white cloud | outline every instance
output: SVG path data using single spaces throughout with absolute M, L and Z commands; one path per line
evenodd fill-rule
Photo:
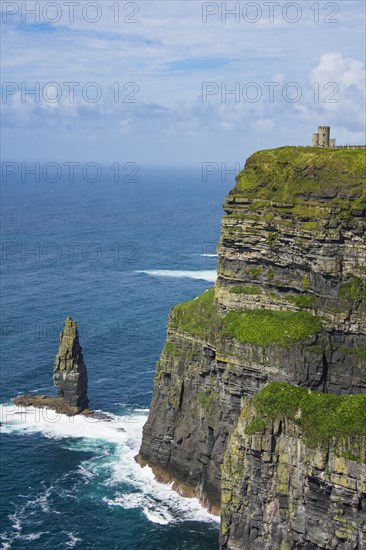
M 330 53 L 326 53 L 321 56 L 319 64 L 310 72 L 310 79 L 314 82 L 318 82 L 322 84 L 330 82 L 335 82 L 339 84 L 342 89 L 347 89 L 353 86 L 358 90 L 365 94 L 366 73 L 364 64 L 359 60 L 344 56 L 342 53 L 336 52 L 332 52 Z
M 148 157 L 152 148 L 144 143 L 154 139 L 154 148 L 168 136 L 174 136 L 177 149 L 185 147 L 185 158 L 199 154 L 206 156 L 215 147 L 226 155 L 231 155 L 249 146 L 256 149 L 300 141 L 306 143 L 314 125 L 329 122 L 349 141 L 358 141 L 363 128 L 364 98 L 363 86 L 364 68 L 359 56 L 364 33 L 363 18 L 366 5 L 360 2 L 347 1 L 347 10 L 340 4 L 339 24 L 314 23 L 307 3 L 303 5 L 303 17 L 297 24 L 290 24 L 279 18 L 272 24 L 262 20 L 257 24 L 230 21 L 224 25 L 219 17 L 210 18 L 205 25 L 201 18 L 202 3 L 182 0 L 164 2 L 152 0 L 140 3 L 139 24 L 115 24 L 111 12 L 104 10 L 105 16 L 96 24 L 87 23 L 78 12 L 74 24 L 64 19 L 56 25 L 42 28 L 22 24 L 19 19 L 5 26 L 3 80 L 20 83 L 77 81 L 83 84 L 94 80 L 104 89 L 103 101 L 96 104 L 86 103 L 78 97 L 73 104 L 64 99 L 58 104 L 22 102 L 16 97 L 4 105 L 4 125 L 13 129 L 9 143 L 10 148 L 21 143 L 21 132 L 26 128 L 33 129 L 41 148 L 44 139 L 58 147 L 59 134 L 64 133 L 81 153 L 84 135 L 100 135 L 101 145 L 99 153 L 118 148 L 121 134 L 139 142 Z M 257 82 L 265 93 L 257 104 L 244 101 L 221 103 L 219 93 L 205 104 L 201 101 L 202 82 L 212 82 L 232 88 L 237 83 Z M 138 104 L 114 103 L 107 88 L 115 82 L 123 83 L 135 81 L 140 87 Z M 324 90 L 318 103 L 314 102 L 314 94 L 309 88 L 316 81 L 322 87 L 328 82 L 339 83 L 339 103 L 324 103 Z M 282 87 L 289 81 L 296 81 L 304 92 L 299 103 L 286 102 L 282 95 Z M 273 103 L 269 102 L 264 82 L 280 82 Z M 37 139 L 27 146 L 36 150 Z

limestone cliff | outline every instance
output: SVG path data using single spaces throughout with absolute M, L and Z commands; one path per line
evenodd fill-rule
M 226 202 L 219 247 L 218 278 L 216 285 L 196 299 L 174 307 L 170 314 L 166 343 L 158 363 L 149 418 L 145 426 L 139 459 L 142 464 L 148 462 L 162 479 L 173 479 L 178 490 L 195 493 L 215 511 L 223 507 L 225 520 L 222 541 L 223 548 L 252 548 L 252 541 L 258 537 L 258 549 L 267 535 L 264 511 L 258 518 L 249 546 L 243 534 L 247 528 L 243 518 L 255 500 L 241 490 L 235 496 L 239 511 L 230 507 L 230 484 L 243 483 L 235 476 L 225 475 L 225 491 L 221 490 L 223 466 L 230 437 L 230 449 L 237 444 L 243 452 L 240 461 L 255 454 L 255 460 L 248 470 L 250 476 L 267 465 L 254 447 L 257 435 L 242 442 L 239 426 L 245 404 L 270 382 L 280 382 L 312 389 L 312 393 L 342 395 L 366 393 L 366 258 L 365 235 L 366 190 L 365 179 L 365 150 L 327 150 L 314 148 L 284 147 L 279 149 L 259 152 L 249 158 Z M 276 453 L 289 437 L 294 448 L 300 444 L 299 457 L 307 454 L 307 447 L 302 446 L 300 428 L 287 422 L 279 416 L 264 429 L 273 433 L 274 448 L 266 451 Z M 359 548 L 344 545 L 329 517 L 324 528 L 329 530 L 327 540 L 337 540 L 338 546 L 321 546 L 320 540 L 310 539 L 306 548 Z M 296 476 L 290 482 L 305 488 L 308 472 L 302 467 L 293 470 Z M 274 516 L 280 532 L 286 525 L 286 512 Z M 362 421 L 352 425 L 354 438 L 363 435 Z M 296 539 L 277 536 L 275 541 L 295 547 Z M 320 451 L 316 442 L 313 452 L 324 452 L 324 469 L 331 458 L 327 451 Z M 360 530 L 361 521 L 357 506 L 355 523 Z M 273 459 L 269 477 L 276 475 Z M 366 395 L 361 395 L 362 405 L 366 411 Z M 263 482 L 262 492 L 267 490 L 268 480 Z M 328 485 L 337 485 L 332 476 Z M 352 473 L 355 467 L 346 463 Z
M 282 550 L 292 548 L 312 549 L 321 548 L 333 549 L 337 548 L 360 549 L 366 546 L 366 410 L 364 397 L 360 395 L 340 396 L 315 392 L 285 384 L 272 383 L 245 404 L 226 449 L 222 473 L 221 549 L 238 550 Z M 363 422 L 363 434 L 357 436 L 348 434 L 359 432 Z

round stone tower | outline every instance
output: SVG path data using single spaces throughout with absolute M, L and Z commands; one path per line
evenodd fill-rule
M 330 131 L 330 127 L 328 126 L 319 126 L 318 128 L 319 142 L 319 146 L 322 147 L 329 147 Z

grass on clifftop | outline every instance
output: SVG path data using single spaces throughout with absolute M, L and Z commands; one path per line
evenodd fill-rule
M 362 394 L 352 395 L 338 395 L 318 392 L 284 383 L 275 382 L 268 385 L 253 397 L 252 401 L 258 416 L 248 425 L 246 430 L 248 434 L 261 431 L 268 420 L 273 420 L 277 417 L 284 416 L 289 420 L 299 426 L 305 435 L 307 444 L 311 447 L 322 446 L 327 443 L 333 438 L 339 440 L 358 435 L 366 436 L 366 395 Z
M 179 304 L 172 309 L 170 323 L 172 327 L 202 337 L 206 337 L 214 333 L 219 321 L 218 310 L 214 300 L 214 288 L 211 288 L 193 300 Z
M 261 346 L 266 346 L 276 343 L 283 346 L 287 346 L 293 342 L 317 333 L 321 331 L 323 327 L 320 319 L 304 311 L 297 312 L 289 311 L 275 311 L 262 309 L 254 310 L 234 310 L 225 315 L 220 315 L 214 296 L 214 289 L 212 288 L 193 300 L 175 306 L 172 310 L 170 322 L 171 327 L 202 337 L 207 337 L 220 331 L 224 337 L 235 338 L 241 342 Z
M 224 319 L 224 325 L 223 334 L 227 336 L 233 336 L 241 342 L 263 346 L 267 346 L 274 343 L 286 346 L 293 342 L 317 333 L 323 329 L 320 319 L 304 311 L 297 312 L 287 311 L 277 311 L 258 309 L 259 310 L 239 311 L 231 311 Z
M 244 169 L 238 176 L 236 186 L 231 193 L 254 199 L 265 199 L 278 202 L 295 203 L 304 199 L 315 200 L 319 197 L 325 197 L 332 200 L 335 205 L 346 208 L 365 208 L 366 194 L 366 149 L 328 149 L 309 147 L 279 147 L 281 148 L 260 151 L 252 155 L 247 161 Z

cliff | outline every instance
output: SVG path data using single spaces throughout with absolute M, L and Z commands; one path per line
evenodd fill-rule
M 343 396 L 315 392 L 285 384 L 271 383 L 246 404 L 227 445 L 222 472 L 221 548 L 233 550 L 281 550 L 293 548 L 311 549 L 316 548 L 339 548 L 360 549 L 366 546 L 366 509 L 365 504 L 366 482 L 366 410 L 364 396 L 359 394 Z
M 249 465 L 243 474 L 253 479 L 268 502 L 281 494 L 273 483 L 273 493 L 267 495 L 269 479 L 275 479 L 285 443 L 297 450 L 297 460 L 289 485 L 301 492 L 312 477 L 302 458 L 312 456 L 302 438 L 301 426 L 279 414 L 267 424 L 259 424 L 265 432 L 246 436 L 242 409 L 254 407 L 252 400 L 272 381 L 310 389 L 312 394 L 346 398 L 350 394 L 360 394 L 361 407 L 366 408 L 366 307 L 366 284 L 365 214 L 366 210 L 365 150 L 336 150 L 298 147 L 284 147 L 278 149 L 258 152 L 248 159 L 224 205 L 225 213 L 218 250 L 218 277 L 216 285 L 196 299 L 174 307 L 170 314 L 166 342 L 157 366 L 152 404 L 144 432 L 139 458 L 141 464 L 149 463 L 160 478 L 174 481 L 176 489 L 186 494 L 196 494 L 214 511 L 222 511 L 222 548 L 260 548 L 269 532 L 266 509 L 260 514 L 256 499 L 244 490 L 246 477 L 231 475 L 226 456 L 239 452 L 238 461 Z M 311 513 L 318 513 L 310 498 L 304 518 L 303 548 L 358 548 L 344 542 L 329 513 L 325 519 L 326 543 L 308 537 Z M 325 447 L 313 441 L 316 464 L 320 464 L 319 452 L 324 459 L 313 478 L 334 467 L 333 455 L 325 448 L 337 444 L 328 437 Z M 340 446 L 340 455 L 356 480 L 361 479 L 360 467 L 365 455 L 346 457 Z M 279 533 L 285 531 L 291 508 L 273 515 Z M 276 535 L 268 548 L 295 546 L 297 539 Z M 259 439 L 264 441 L 271 434 L 272 444 L 262 452 L 271 454 L 270 467 L 256 447 Z M 245 522 L 246 513 L 258 510 L 255 528 Z M 355 422 L 349 436 L 363 437 L 359 422 Z M 361 531 L 362 515 L 356 506 L 356 530 Z M 336 478 L 331 476 L 326 484 L 337 494 Z M 365 507 L 364 492 L 360 484 L 361 510 Z

